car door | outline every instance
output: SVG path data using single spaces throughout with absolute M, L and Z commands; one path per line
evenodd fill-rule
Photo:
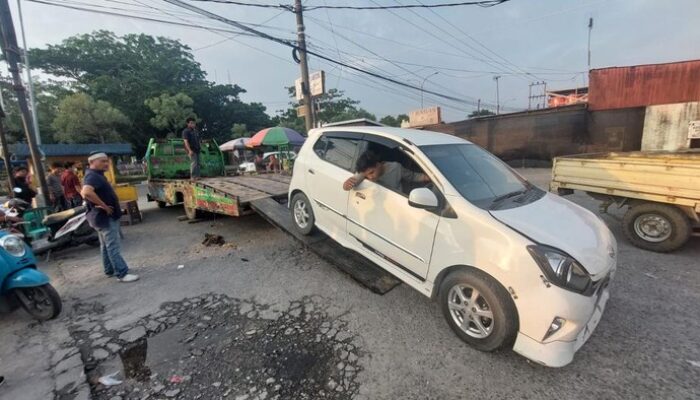
M 412 207 L 408 202 L 408 193 L 388 189 L 380 184 L 366 180 L 350 192 L 347 215 L 348 219 L 348 235 L 367 251 L 420 280 L 425 280 L 427 275 L 432 252 L 434 237 L 440 217 L 436 212 Z M 392 151 L 400 151 L 400 145 L 395 142 Z M 373 136 L 365 134 L 365 139 L 371 144 Z M 386 144 L 386 139 L 382 138 L 382 145 Z
M 337 240 L 346 237 L 347 212 L 348 192 L 343 190 L 342 186 L 344 181 L 351 176 L 362 134 L 339 132 L 323 133 L 314 144 L 311 159 L 307 164 L 307 180 L 316 219 L 316 225 L 330 236 Z

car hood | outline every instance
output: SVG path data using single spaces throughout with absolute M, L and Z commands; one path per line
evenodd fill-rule
M 573 257 L 596 279 L 607 273 L 615 265 L 617 248 L 615 238 L 603 221 L 590 211 L 558 196 L 547 192 L 544 197 L 532 203 L 511 209 L 490 211 L 491 215 L 495 218 L 539 244 L 550 246 L 562 250 Z

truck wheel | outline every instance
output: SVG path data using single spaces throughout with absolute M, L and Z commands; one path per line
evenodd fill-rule
M 659 203 L 645 202 L 630 207 L 623 218 L 623 231 L 631 243 L 640 248 L 657 252 L 671 252 L 683 246 L 691 236 L 691 228 L 689 220 L 680 209 L 674 206 Z
M 167 203 L 164 201 L 159 201 L 161 200 L 157 201 L 157 206 L 162 209 L 167 207 Z
M 464 341 L 478 350 L 489 352 L 513 345 L 519 328 L 519 321 L 516 308 L 508 292 L 496 281 L 488 275 L 480 271 L 471 269 L 452 272 L 445 278 L 440 286 L 439 301 L 444 317 L 453 331 Z
M 297 231 L 303 235 L 310 235 L 314 229 L 315 219 L 312 207 L 308 198 L 303 193 L 299 192 L 292 197 L 291 207 L 290 207 L 295 227 Z
M 194 220 L 200 217 L 201 213 L 201 212 L 194 207 L 188 207 L 187 205 L 183 205 L 185 212 L 186 215 L 189 220 Z
M 15 289 L 15 292 L 22 307 L 31 315 L 38 320 L 44 321 L 56 318 L 60 314 L 62 307 L 62 303 L 59 295 L 52 285 L 46 284 L 41 286 Z

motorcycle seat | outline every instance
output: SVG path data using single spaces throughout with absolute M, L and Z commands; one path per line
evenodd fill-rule
M 86 211 L 86 206 L 81 206 L 49 215 L 44 218 L 42 222 L 45 225 L 53 225 L 67 220 L 71 218 L 76 215 L 80 214 Z

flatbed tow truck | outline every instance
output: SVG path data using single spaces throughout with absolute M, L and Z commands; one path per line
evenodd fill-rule
M 290 212 L 286 206 L 290 176 L 276 173 L 249 175 L 225 176 L 223 155 L 215 142 L 203 142 L 200 157 L 202 179 L 191 181 L 189 172 L 190 160 L 186 153 L 182 139 L 170 139 L 160 140 L 150 139 L 146 155 L 148 183 L 148 200 L 157 202 L 159 207 L 182 205 L 188 219 L 193 220 L 201 216 L 202 212 L 206 212 L 236 217 L 257 213 L 274 226 L 293 237 L 304 246 L 349 275 L 354 279 L 375 293 L 383 294 L 389 291 L 400 283 L 398 279 L 358 254 L 339 245 L 320 231 L 308 237 L 298 234 L 294 228 Z
M 157 202 L 160 208 L 175 205 L 183 205 L 186 216 L 190 219 L 196 219 L 203 211 L 237 217 L 253 213 L 251 203 L 256 200 L 271 198 L 281 203 L 285 203 L 291 177 L 277 173 L 250 175 L 225 176 L 223 155 L 214 141 L 203 142 L 200 156 L 202 177 L 194 181 L 190 179 L 190 161 L 184 147 L 182 139 L 168 139 L 160 141 L 151 138 L 146 152 L 148 184 L 148 200 Z

